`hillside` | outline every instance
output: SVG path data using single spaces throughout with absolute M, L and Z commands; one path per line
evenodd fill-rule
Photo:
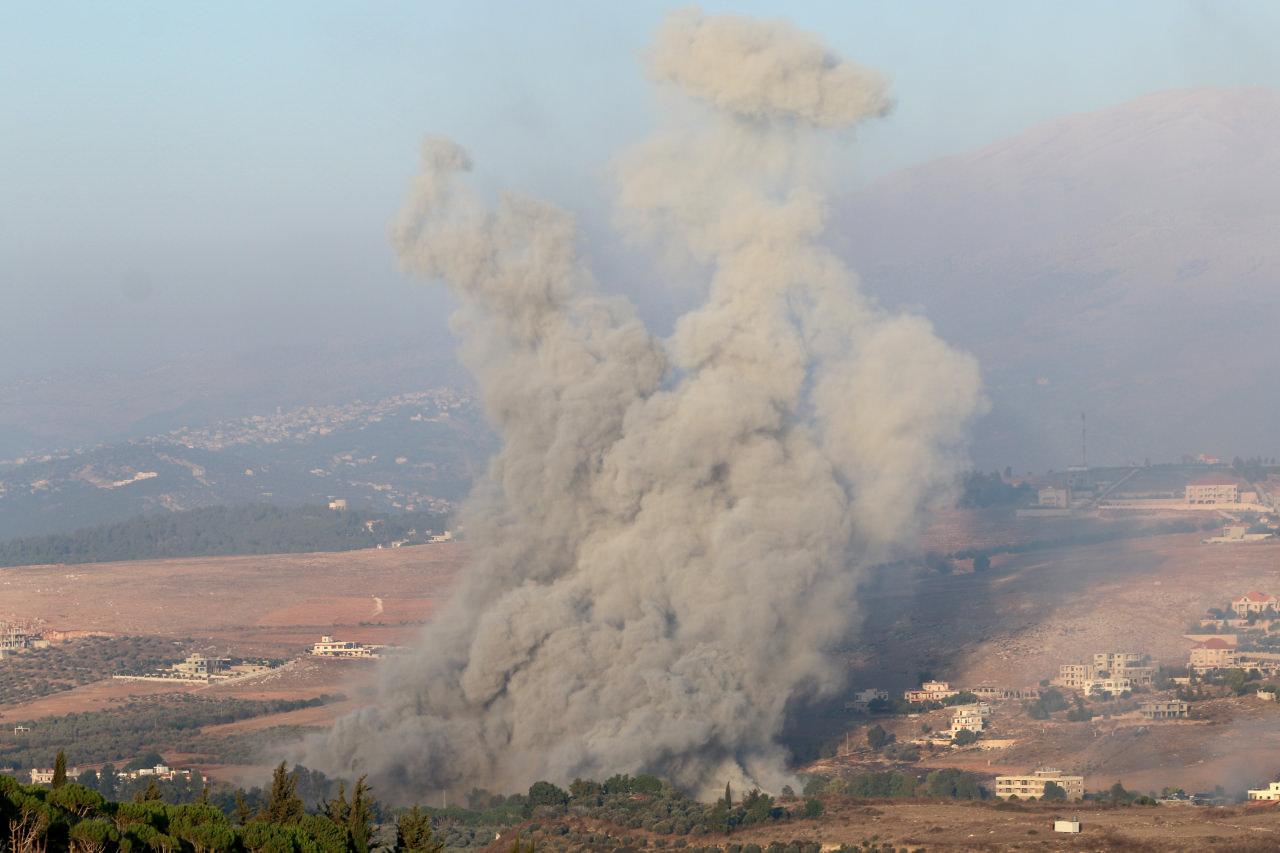
M 68 534 L 55 534 L 0 541 L 0 566 L 71 564 L 202 556 L 298 553 L 318 551 L 339 551 L 422 543 L 446 529 L 447 516 L 430 512 L 417 512 L 392 515 L 348 510 L 335 512 L 324 505 L 292 507 L 253 504 L 230 507 L 219 506 L 136 517 L 124 522 L 81 529 Z
M 325 504 L 331 496 L 347 500 L 350 508 L 385 513 L 446 512 L 466 494 L 491 453 L 495 442 L 474 401 L 463 392 L 444 388 L 401 394 L 369 402 L 277 409 L 274 413 L 180 428 L 130 441 L 0 460 L 0 538 L 67 533 L 82 528 L 121 522 L 142 514 L 236 504 Z
M 1110 109 L 1051 121 L 995 145 L 890 176 L 845 200 L 832 220 L 835 237 L 872 292 L 886 304 L 917 308 L 933 319 L 945 337 L 980 357 L 994 406 L 975 439 L 980 466 L 1064 467 L 1080 457 L 1079 411 L 1089 412 L 1091 462 L 1118 463 L 1200 452 L 1276 455 L 1273 425 L 1280 413 L 1280 399 L 1273 390 L 1280 339 L 1274 332 L 1280 300 L 1280 247 L 1272 238 L 1280 222 L 1280 153 L 1273 141 L 1280 129 L 1280 91 L 1251 87 L 1157 93 Z

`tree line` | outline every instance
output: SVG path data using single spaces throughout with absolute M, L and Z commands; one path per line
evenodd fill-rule
M 428 511 L 399 514 L 367 513 L 354 510 L 335 511 L 319 505 L 285 507 L 267 504 L 210 507 L 138 516 L 122 522 L 83 528 L 70 533 L 17 538 L 0 542 L 0 566 L 91 563 L 146 559 L 355 550 L 408 539 L 413 531 L 420 537 L 445 530 L 449 517 Z

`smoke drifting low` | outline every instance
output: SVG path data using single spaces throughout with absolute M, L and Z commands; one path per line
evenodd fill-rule
M 378 701 L 310 744 L 305 763 L 338 773 L 368 772 L 384 790 L 518 789 L 535 780 L 653 771 L 695 791 L 745 781 L 775 788 L 785 776 L 785 752 L 776 742 L 789 702 L 830 695 L 842 686 L 842 667 L 828 652 L 857 622 L 860 571 L 908 542 L 921 502 L 953 480 L 966 427 L 982 402 L 976 364 L 940 341 L 921 317 L 886 315 L 859 294 L 856 279 L 817 241 L 825 224 L 818 165 L 826 135 L 885 112 L 888 105 L 879 75 L 831 56 L 817 40 L 780 23 L 686 12 L 665 21 L 648 59 L 653 79 L 684 97 L 681 120 L 619 159 L 621 218 L 638 235 L 679 251 L 709 271 L 706 302 L 681 318 L 670 340 L 655 339 L 624 300 L 601 295 L 578 251 L 571 216 L 541 201 L 509 196 L 489 210 L 464 181 L 471 162 L 461 147 L 440 138 L 423 143 L 421 171 L 392 230 L 392 243 L 408 271 L 447 282 L 462 303 L 454 324 L 504 446 L 462 512 L 473 558 L 457 592 L 411 654 L 385 662 Z

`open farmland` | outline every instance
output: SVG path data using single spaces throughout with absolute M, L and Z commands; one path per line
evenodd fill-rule
M 5 614 L 41 620 L 51 629 L 181 638 L 218 644 L 236 655 L 294 656 L 323 633 L 341 633 L 344 639 L 393 644 L 407 641 L 448 594 L 466 546 L 449 543 L 407 548 L 285 555 L 173 559 L 71 566 L 37 566 L 0 569 L 0 596 Z
M 0 712 L 5 722 L 53 720 L 72 713 L 109 712 L 124 719 L 135 715 L 140 702 L 220 701 L 230 707 L 243 702 L 289 702 L 327 697 L 323 703 L 291 710 L 259 713 L 233 722 L 205 726 L 197 740 L 216 747 L 252 736 L 258 765 L 242 770 L 248 780 L 258 781 L 275 756 L 272 742 L 293 733 L 330 725 L 337 717 L 368 702 L 377 667 L 370 661 L 311 658 L 304 653 L 324 633 L 355 641 L 396 645 L 410 643 L 450 591 L 466 546 L 454 543 L 405 548 L 312 554 L 185 559 L 0 569 L 0 598 L 6 615 L 39 622 L 52 631 L 106 635 L 67 642 L 0 661 L 0 672 L 26 673 L 43 659 L 62 660 L 78 650 L 93 651 L 44 695 L 16 690 Z M 213 684 L 111 680 L 116 658 L 134 668 L 141 636 L 150 658 L 176 660 L 192 650 L 227 656 L 293 659 L 284 666 L 250 678 Z M 175 749 L 197 739 L 185 731 L 170 742 L 154 742 L 175 760 L 184 759 Z M 223 778 L 228 774 L 195 754 L 190 762 Z M 128 655 L 103 653 L 126 641 Z M 68 754 L 77 761 L 73 744 Z

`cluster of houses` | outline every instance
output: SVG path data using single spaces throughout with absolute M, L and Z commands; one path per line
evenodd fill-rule
M 1230 617 L 1224 611 L 1212 610 L 1198 621 L 1200 626 L 1219 633 L 1189 634 L 1183 636 L 1193 643 L 1188 662 L 1188 669 L 1200 675 L 1219 669 L 1247 668 L 1270 674 L 1280 672 L 1280 653 L 1264 651 L 1243 647 L 1240 633 L 1220 633 L 1233 628 L 1244 634 L 1273 634 L 1280 630 L 1280 597 L 1257 591 L 1251 591 L 1229 602 Z
M 1131 691 L 1136 687 L 1149 687 L 1153 684 L 1156 668 L 1146 655 L 1134 652 L 1101 652 L 1093 655 L 1092 662 L 1063 664 L 1059 669 L 1059 676 L 1052 682 L 1058 686 L 1079 690 L 1086 696 L 1116 696 Z
M 153 778 L 157 780 L 172 781 L 179 778 L 191 779 L 194 773 L 189 769 L 176 769 L 163 764 L 158 764 L 152 767 L 146 767 L 131 771 L 117 773 L 116 778 L 122 781 Z M 51 768 L 31 768 L 30 773 L 30 783 L 38 785 L 52 785 L 54 778 L 55 770 Z M 67 770 L 67 778 L 74 779 L 81 775 L 81 769 L 73 767 Z M 205 777 L 197 775 L 197 781 L 205 782 Z

